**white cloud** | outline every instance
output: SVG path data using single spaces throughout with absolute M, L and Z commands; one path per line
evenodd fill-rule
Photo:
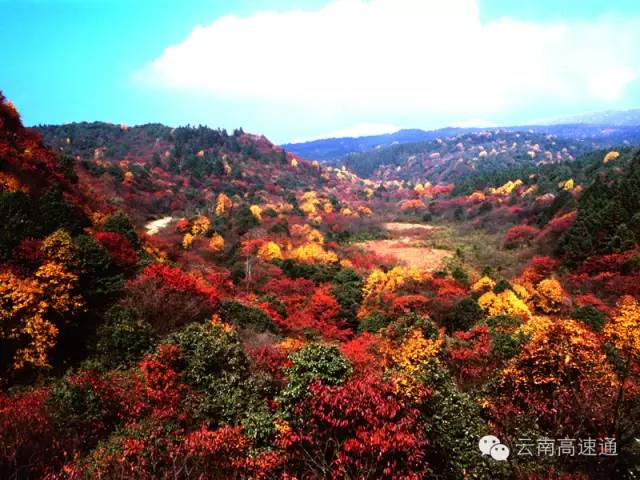
M 460 118 L 486 118 L 539 102 L 612 102 L 621 98 L 640 70 L 640 20 L 603 18 L 581 23 L 534 23 L 505 18 L 487 22 L 480 21 L 478 0 L 334 0 L 318 11 L 259 12 L 249 17 L 226 16 L 205 27 L 197 26 L 182 43 L 168 47 L 160 56 L 135 73 L 135 78 L 145 84 L 221 97 L 301 109 L 310 115 L 348 114 L 362 118 L 390 118 L 423 112 L 436 116 L 443 114 Z

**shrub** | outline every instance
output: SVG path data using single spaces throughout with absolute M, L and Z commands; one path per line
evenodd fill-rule
M 352 372 L 352 367 L 349 361 L 335 346 L 314 343 L 304 346 L 300 351 L 290 354 L 292 365 L 284 371 L 288 377 L 288 382 L 282 393 L 282 399 L 285 406 L 290 405 L 305 395 L 309 384 L 316 380 L 328 385 L 337 385 L 343 382 Z
M 595 331 L 601 331 L 603 326 L 605 322 L 605 315 L 600 311 L 591 305 L 584 305 L 586 306 L 579 307 L 575 309 L 571 317 L 584 323 L 590 327 Z
M 374 311 L 369 314 L 361 320 L 358 326 L 358 332 L 364 332 L 375 333 L 385 327 L 390 323 L 390 319 L 386 316 L 378 311 Z
M 166 333 L 177 327 L 193 322 L 200 321 L 212 315 L 218 305 L 218 293 L 216 289 L 207 285 L 200 279 L 177 268 L 155 264 L 148 267 L 133 280 L 127 283 L 126 290 L 127 295 L 121 303 L 124 307 L 136 312 L 138 317 L 150 323 L 159 334 Z
M 229 330 L 220 325 L 202 324 L 192 324 L 183 330 L 170 336 L 167 341 L 180 347 L 184 360 L 183 380 L 195 391 L 191 400 L 196 417 L 206 420 L 210 424 L 232 423 L 236 424 L 264 409 L 265 390 L 270 388 L 265 378 L 250 375 L 250 362 L 243 349 L 239 337 L 233 330 Z
M 119 211 L 107 217 L 103 225 L 103 229 L 108 232 L 118 233 L 126 237 L 130 244 L 135 249 L 139 249 L 140 245 L 139 237 L 138 236 L 133 225 L 128 217 L 123 211 L 119 210 Z
M 469 477 L 480 480 L 489 480 L 502 477 L 501 473 L 505 473 L 496 462 L 490 463 L 477 452 L 477 440 L 490 432 L 489 426 L 482 421 L 480 408 L 469 394 L 459 392 L 448 373 L 437 360 L 432 359 L 420 370 L 419 381 L 432 391 L 432 394 L 425 397 L 419 408 L 425 417 L 430 419 L 425 425 L 427 437 L 431 439 L 430 447 L 426 459 L 435 477 L 450 480 Z
M 449 333 L 462 330 L 468 330 L 483 317 L 483 310 L 478 304 L 476 300 L 471 297 L 465 297 L 458 301 L 453 308 L 444 318 L 443 325 Z
M 335 276 L 333 280 L 333 287 L 330 292 L 336 299 L 340 305 L 341 309 L 341 317 L 347 322 L 347 326 L 351 327 L 355 327 L 357 314 L 362 298 L 362 292 L 363 282 L 354 270 L 347 268 L 343 268 Z
M 504 242 L 506 247 L 511 248 L 515 248 L 521 246 L 529 245 L 539 232 L 539 229 L 535 227 L 527 225 L 516 225 L 507 231 Z
M 261 332 L 267 331 L 278 332 L 279 328 L 270 317 L 259 308 L 248 306 L 234 300 L 223 300 L 220 306 L 220 314 L 223 321 L 245 328 L 249 327 Z
M 98 328 L 96 349 L 99 361 L 107 368 L 116 368 L 120 366 L 127 366 L 139 360 L 153 345 L 155 337 L 151 326 L 146 322 L 136 317 L 136 313 L 119 306 L 114 306 L 107 312 L 105 323 Z
M 317 381 L 311 383 L 309 395 L 296 408 L 292 431 L 282 439 L 290 453 L 289 465 L 303 477 L 324 478 L 374 478 L 379 479 L 408 478 L 421 479 L 426 474 L 427 466 L 424 461 L 424 450 L 427 444 L 425 434 L 420 427 L 418 411 L 404 406 L 394 393 L 392 385 L 382 382 L 372 375 L 368 375 L 363 378 L 353 378 L 340 385 L 327 385 Z

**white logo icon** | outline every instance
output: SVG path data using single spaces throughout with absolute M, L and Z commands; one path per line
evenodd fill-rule
M 495 436 L 491 435 L 488 435 L 481 438 L 479 442 L 479 448 L 483 455 L 490 455 L 494 460 L 499 461 L 506 461 L 509 456 L 510 452 L 509 448 L 505 445 L 501 443 L 499 439 Z

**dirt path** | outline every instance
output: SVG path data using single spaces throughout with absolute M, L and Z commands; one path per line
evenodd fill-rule
M 162 218 L 148 222 L 145 226 L 148 235 L 156 235 L 161 230 L 165 228 L 169 225 L 173 219 L 170 215 Z
M 363 248 L 376 254 L 382 256 L 391 256 L 397 259 L 398 263 L 428 271 L 435 271 L 440 268 L 444 259 L 452 255 L 451 251 L 440 249 L 434 249 L 424 246 L 421 241 L 426 233 L 434 228 L 428 225 L 405 223 L 387 223 L 383 225 L 391 234 L 393 238 L 386 240 L 375 240 L 359 243 Z

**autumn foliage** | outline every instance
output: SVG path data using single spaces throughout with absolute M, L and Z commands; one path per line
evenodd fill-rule
M 583 479 L 636 478 L 640 393 L 640 233 L 638 157 L 628 148 L 592 152 L 593 145 L 534 132 L 488 131 L 444 136 L 425 143 L 351 155 L 339 166 L 303 159 L 257 135 L 198 127 L 130 126 L 101 123 L 38 127 L 49 148 L 35 131 L 24 127 L 14 106 L 0 98 L 0 478 L 279 479 Z M 616 438 L 619 456 L 524 458 L 513 454 L 515 439 L 522 438 Z M 477 452 L 479 437 L 493 433 L 513 447 L 509 462 L 497 462 Z

